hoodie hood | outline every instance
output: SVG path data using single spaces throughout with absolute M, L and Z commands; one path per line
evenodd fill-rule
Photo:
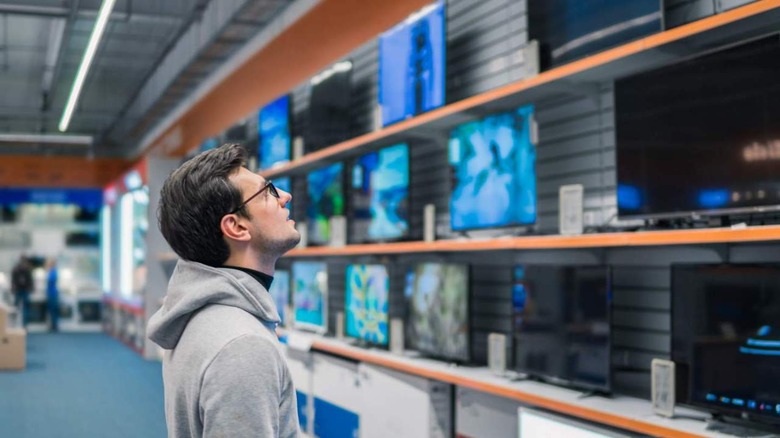
M 161 308 L 149 319 L 147 333 L 150 339 L 164 349 L 171 349 L 176 346 L 191 316 L 204 307 L 215 304 L 236 307 L 249 313 L 266 323 L 279 323 L 280 319 L 273 298 L 262 285 L 248 274 L 239 270 L 227 268 L 216 268 L 192 261 L 179 260 L 169 282 L 167 294 Z

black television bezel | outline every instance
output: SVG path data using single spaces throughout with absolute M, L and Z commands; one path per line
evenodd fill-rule
M 685 374 L 683 381 L 685 385 L 683 388 L 684 400 L 677 400 L 678 404 L 703 410 L 707 412 L 725 415 L 737 421 L 747 421 L 775 427 L 780 427 L 780 416 L 772 417 L 755 412 L 710 404 L 692 399 L 694 379 Z M 670 359 L 677 365 L 683 365 L 683 369 L 691 373 L 690 363 L 676 360 L 675 353 L 675 329 L 676 323 L 675 312 L 678 311 L 675 298 L 675 286 L 676 268 L 695 267 L 725 268 L 730 266 L 749 267 L 774 267 L 780 274 L 780 263 L 775 262 L 759 263 L 672 263 L 670 269 L 670 292 L 671 296 L 670 303 L 670 314 L 671 318 L 670 331 Z
M 390 342 L 390 337 L 391 331 L 389 327 L 390 323 L 390 305 L 392 289 L 390 285 L 391 276 L 389 265 L 382 263 L 350 263 L 345 268 L 345 293 L 344 300 L 345 304 L 344 311 L 344 336 L 371 347 L 385 350 L 389 350 Z M 386 336 L 387 340 L 385 344 L 370 341 L 364 338 L 358 336 L 354 336 L 349 333 L 347 329 L 348 325 L 346 320 L 348 312 L 347 291 L 349 287 L 348 277 L 346 277 L 346 272 L 350 266 L 380 266 L 384 268 L 388 277 L 388 308 L 386 325 L 387 327 L 387 332 Z
M 293 103 L 292 95 L 290 93 L 286 93 L 279 96 L 267 103 L 257 111 L 257 120 L 258 124 L 257 129 L 257 144 L 256 148 L 257 166 L 259 171 L 270 169 L 271 168 L 263 168 L 262 145 L 262 135 L 260 126 L 262 125 L 261 115 L 263 110 L 271 104 L 282 98 L 287 98 L 287 131 L 289 140 L 288 151 L 288 162 L 293 160 L 292 151 L 293 153 L 293 131 L 292 127 Z M 270 167 L 274 167 L 273 163 Z
M 535 202 L 534 200 L 535 213 L 533 222 L 523 223 L 519 222 L 501 225 L 488 225 L 471 227 L 457 228 L 453 227 L 452 198 L 455 187 L 455 170 L 450 162 L 447 163 L 450 173 L 450 177 L 449 196 L 447 205 L 449 214 L 449 224 L 451 232 L 462 233 L 471 231 L 494 230 L 521 229 L 535 227 L 539 218 L 539 182 L 537 168 L 538 155 L 537 144 L 533 142 L 533 133 L 536 116 L 536 105 L 533 103 L 527 103 L 506 111 L 500 111 L 485 115 L 473 120 L 457 124 L 449 130 L 447 149 L 447 154 L 451 153 L 449 147 L 449 141 L 452 137 L 454 131 L 464 125 L 475 122 L 482 122 L 488 117 L 508 113 L 512 113 L 526 106 L 533 106 L 532 116 L 529 122 L 529 141 L 532 145 L 534 149 L 534 162 L 533 167 L 535 183 L 536 186 L 534 192 Z
M 345 209 L 348 217 L 348 229 L 352 227 L 352 223 L 355 219 L 355 195 L 356 190 L 352 183 L 352 178 L 354 170 L 360 159 L 371 154 L 378 153 L 388 148 L 401 145 L 405 145 L 407 149 L 407 169 L 408 167 L 407 184 L 407 228 L 404 234 L 396 238 L 386 238 L 372 239 L 367 234 L 361 238 L 355 238 L 348 232 L 348 240 L 352 243 L 380 243 L 409 241 L 414 239 L 411 216 L 412 212 L 411 204 L 413 183 L 412 171 L 411 146 L 409 141 L 402 141 L 385 145 L 376 149 L 366 152 L 349 161 L 349 172 L 346 176 L 348 184 L 349 197 L 349 208 Z
M 329 241 L 321 242 L 312 240 L 311 226 L 312 218 L 309 217 L 309 204 L 310 200 L 309 193 L 309 184 L 310 186 L 309 176 L 315 172 L 329 167 L 334 165 L 341 164 L 342 166 L 340 179 L 341 179 L 342 196 L 344 200 L 344 210 L 342 215 L 346 221 L 349 210 L 348 197 L 346 192 L 347 186 L 347 181 L 346 181 L 348 165 L 343 161 L 335 161 L 316 168 L 306 174 L 306 196 L 307 202 L 304 217 L 306 221 L 307 242 L 307 246 L 327 246 L 331 243 Z M 349 225 L 347 222 L 346 225 L 345 236 L 349 237 Z M 332 233 L 329 223 L 329 234 Z M 328 219 L 329 220 L 335 216 L 329 216 Z
M 448 0 L 435 0 L 429 4 L 440 3 L 442 8 L 443 21 L 442 28 L 442 48 L 443 52 L 442 75 L 442 100 L 442 104 L 423 112 L 400 118 L 396 120 L 390 121 L 385 124 L 384 120 L 380 120 L 381 128 L 385 128 L 403 121 L 411 119 L 446 106 L 449 103 L 447 99 L 447 80 L 448 64 L 447 60 L 448 48 L 448 21 L 447 13 L 448 11 Z M 407 17 L 401 22 L 395 24 L 377 37 L 377 49 L 378 53 L 377 62 L 377 104 L 381 109 L 382 103 L 382 81 L 381 73 L 382 49 L 381 38 L 390 30 L 401 24 L 409 18 Z M 419 12 L 427 6 L 425 6 L 409 15 L 413 15 Z
M 746 207 L 709 209 L 690 209 L 649 213 L 622 213 L 616 188 L 617 218 L 621 220 L 647 220 L 693 218 L 704 216 L 708 217 L 717 216 L 725 216 L 739 214 L 759 214 L 776 212 L 780 211 L 780 203 Z M 764 39 L 780 38 L 780 34 L 776 32 L 771 32 L 733 44 L 723 45 L 675 61 L 657 68 L 636 73 L 631 75 L 618 78 L 613 81 L 614 106 L 616 115 L 620 111 L 617 99 L 619 82 L 636 76 L 661 71 L 703 58 L 714 56 L 738 47 L 748 45 Z M 615 115 L 615 163 L 616 187 L 620 185 L 620 143 L 618 137 L 620 126 Z
M 430 264 L 449 265 L 454 265 L 461 266 L 465 269 L 467 277 L 466 294 L 466 303 L 467 307 L 466 316 L 467 331 L 466 336 L 466 351 L 465 358 L 449 356 L 435 351 L 420 348 L 416 340 L 414 340 L 412 345 L 415 351 L 428 358 L 459 364 L 466 364 L 471 363 L 474 358 L 473 349 L 473 324 L 472 282 L 473 274 L 471 265 L 464 263 L 452 263 L 444 261 L 426 261 L 407 266 L 407 275 L 404 280 L 404 287 L 407 288 L 408 276 L 409 272 L 413 273 L 418 265 Z M 404 301 L 405 313 L 404 322 L 405 328 L 409 323 L 409 308 L 408 297 L 404 296 L 405 302 Z M 409 345 L 406 328 L 404 331 L 405 344 Z
M 604 392 L 608 394 L 612 392 L 613 380 L 612 364 L 613 346 L 612 322 L 613 316 L 613 266 L 600 264 L 595 265 L 579 264 L 545 264 L 519 263 L 512 266 L 513 271 L 518 267 L 564 268 L 581 269 L 602 269 L 606 272 L 607 286 L 607 322 L 609 329 L 607 336 L 607 367 L 606 371 L 607 383 L 603 386 L 585 383 L 575 380 L 553 375 L 549 373 L 539 373 L 521 369 L 516 362 L 517 346 L 516 331 L 514 325 L 514 308 L 512 312 L 511 337 L 512 369 L 519 373 L 550 383 L 574 389 L 590 390 Z M 513 286 L 518 280 L 512 272 Z
M 309 80 L 310 92 L 306 110 L 306 115 L 308 119 L 308 123 L 305 130 L 304 141 L 304 153 L 311 153 L 348 140 L 353 137 L 352 128 L 351 123 L 347 122 L 347 126 L 345 126 L 344 139 L 340 140 L 335 143 L 321 144 L 314 143 L 316 147 L 311 148 L 311 139 L 317 135 L 313 130 L 311 121 L 315 118 L 312 115 L 312 97 L 314 94 L 314 89 L 320 84 L 311 84 L 311 80 Z M 351 99 L 355 88 L 353 83 L 355 68 L 355 62 L 349 58 L 345 58 L 331 65 L 327 68 L 331 68 L 341 62 L 347 62 L 350 64 L 348 81 L 349 87 L 348 93 Z M 322 81 L 330 79 L 332 75 Z

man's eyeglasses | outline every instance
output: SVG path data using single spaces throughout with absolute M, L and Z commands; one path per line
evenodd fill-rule
M 266 190 L 269 190 L 270 194 L 276 199 L 280 199 L 280 195 L 277 190 L 277 189 L 271 181 L 269 181 L 254 194 L 247 199 L 243 202 L 237 207 L 227 214 L 233 214 L 237 212 L 253 199 L 262 193 Z

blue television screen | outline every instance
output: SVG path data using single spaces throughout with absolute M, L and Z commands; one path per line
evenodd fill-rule
M 411 117 L 441 106 L 445 100 L 445 30 L 444 3 L 440 1 L 425 8 L 381 35 L 379 39 L 379 101 L 382 111 L 383 126 Z
M 348 265 L 346 273 L 346 294 L 345 298 L 346 336 L 362 340 L 372 344 L 383 346 L 388 344 L 389 279 L 386 267 L 382 265 Z
M 200 152 L 204 152 L 209 150 L 214 149 L 219 146 L 219 142 L 217 138 L 212 137 L 207 139 L 200 144 L 198 151 Z
M 527 105 L 513 111 L 489 116 L 482 119 L 460 125 L 451 132 L 449 143 L 449 159 L 452 167 L 453 185 L 450 202 L 451 226 L 452 230 L 462 230 L 532 224 L 536 221 L 537 203 L 536 198 L 535 147 L 531 140 L 532 121 L 534 109 L 533 105 Z
M 414 267 L 407 275 L 405 294 L 407 305 L 407 318 L 405 323 L 406 337 L 411 346 L 424 353 L 443 358 L 467 362 L 470 358 L 469 307 L 469 279 L 468 266 L 456 264 L 424 263 Z
M 313 329 L 317 331 L 327 331 L 327 292 L 328 288 L 327 265 L 323 262 L 296 262 L 292 264 L 293 284 L 293 297 L 295 313 L 295 326 L 297 327 Z
M 330 217 L 344 214 L 343 173 L 343 163 L 337 163 L 330 166 L 309 173 L 307 180 L 308 185 L 307 216 L 308 242 L 312 244 L 325 244 L 329 242 L 330 236 Z
M 353 241 L 376 241 L 395 240 L 406 236 L 409 231 L 409 214 L 408 209 L 409 187 L 409 150 L 407 144 L 397 144 L 358 158 L 352 170 L 352 195 L 353 215 L 350 225 Z
M 274 279 L 269 290 L 269 292 L 273 298 L 279 315 L 281 320 L 281 324 L 284 325 L 285 321 L 285 314 L 286 306 L 289 305 L 290 295 L 290 275 L 289 271 L 283 270 L 276 270 L 274 274 Z
M 290 160 L 290 144 L 291 146 L 289 123 L 289 98 L 285 95 L 270 103 L 260 110 L 258 123 L 259 145 L 259 169 L 268 169 L 278 163 L 284 163 Z

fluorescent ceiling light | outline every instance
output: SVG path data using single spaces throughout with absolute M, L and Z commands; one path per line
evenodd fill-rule
M 0 133 L 0 143 L 25 144 L 53 144 L 62 145 L 85 146 L 90 146 L 93 141 L 93 137 L 84 135 L 41 134 L 2 133 Z
M 87 74 L 95 54 L 96 50 L 104 31 L 110 15 L 116 0 L 103 0 L 98 16 L 89 41 L 72 86 L 66 106 L 59 124 L 59 130 L 64 133 L 67 129 L 79 98 Z

